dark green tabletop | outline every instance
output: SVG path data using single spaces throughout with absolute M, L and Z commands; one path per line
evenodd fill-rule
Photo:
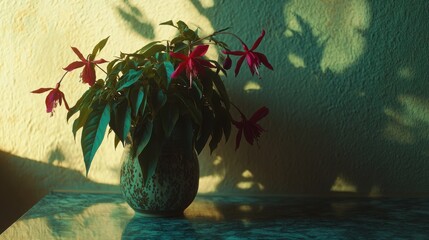
M 0 239 L 429 239 L 429 198 L 352 198 L 348 197 L 322 198 L 289 197 L 281 196 L 248 197 L 199 195 L 182 216 L 166 218 L 160 217 L 151 217 L 137 214 L 129 207 L 120 194 L 110 193 L 87 193 L 53 192 L 45 197 L 1 235 Z

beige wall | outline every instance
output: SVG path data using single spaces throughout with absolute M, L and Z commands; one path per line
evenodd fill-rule
M 230 26 L 251 45 L 263 27 L 268 33 L 258 50 L 265 52 L 275 69 L 274 73 L 262 68 L 262 79 L 252 78 L 245 66 L 237 79 L 231 77 L 225 80 L 232 98 L 248 112 L 252 112 L 261 105 L 267 105 L 272 111 L 263 124 L 269 131 L 261 137 L 260 148 L 244 146 L 235 153 L 233 140 L 210 156 L 206 150 L 200 157 L 201 169 L 200 192 L 267 193 L 324 195 L 343 191 L 366 196 L 428 194 L 429 97 L 428 90 L 429 63 L 427 1 L 423 0 L 410 4 L 405 0 L 392 1 L 340 0 L 228 1 L 224 0 L 126 1 L 64 1 L 40 0 L 36 1 L 0 1 L 0 79 L 2 108 L 0 115 L 0 154 L 3 194 L 9 199 L 21 199 L 26 195 L 35 200 L 52 188 L 96 189 L 113 190 L 118 183 L 121 148 L 114 150 L 112 139 L 105 140 L 94 160 L 88 179 L 84 178 L 84 171 L 79 135 L 75 143 L 71 131 L 71 123 L 65 123 L 66 110 L 60 107 L 52 118 L 44 112 L 44 96 L 29 94 L 34 89 L 53 86 L 63 74 L 61 69 L 76 58 L 69 46 L 74 46 L 87 53 L 100 39 L 110 36 L 109 42 L 100 56 L 108 60 L 120 53 L 133 51 L 153 39 L 163 39 L 171 34 L 169 27 L 159 27 L 158 23 L 168 20 L 183 20 L 193 27 L 201 27 L 202 34 Z M 62 86 L 68 100 L 72 105 L 86 87 L 79 83 L 78 71 L 68 75 Z M 32 201 L 18 206 L 21 211 Z M 215 57 L 217 53 L 213 49 L 211 55 Z

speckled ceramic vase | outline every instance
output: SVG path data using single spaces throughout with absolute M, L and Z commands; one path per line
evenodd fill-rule
M 136 211 L 145 214 L 163 216 L 181 215 L 186 208 L 191 204 L 195 197 L 198 189 L 199 177 L 199 168 L 198 161 L 193 142 L 193 130 L 191 121 L 181 118 L 177 122 L 169 140 L 164 143 L 162 147 L 162 152 L 158 160 L 156 169 L 154 174 L 144 185 L 142 175 L 142 171 L 138 158 L 131 158 L 131 144 L 126 145 L 123 153 L 122 160 L 120 183 L 122 193 L 129 205 Z

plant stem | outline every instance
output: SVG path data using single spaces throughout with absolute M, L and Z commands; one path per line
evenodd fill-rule
M 229 103 L 240 113 L 243 118 L 247 118 L 245 116 L 242 112 L 238 107 L 237 105 L 236 105 L 232 102 Z
M 234 37 L 238 40 L 239 40 L 242 45 L 246 45 L 242 40 L 242 39 L 235 34 L 230 32 L 215 32 L 205 37 L 199 39 L 191 43 L 191 47 L 193 45 L 195 45 L 195 43 L 202 42 L 204 40 L 214 36 L 218 34 L 223 34 L 230 35 Z
M 107 75 L 107 72 L 96 64 L 93 64 L 97 67 Z
M 62 81 L 68 72 L 67 70 L 63 75 L 58 83 L 59 84 L 61 84 Z

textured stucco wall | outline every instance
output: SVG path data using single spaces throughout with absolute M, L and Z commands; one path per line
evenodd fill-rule
M 243 146 L 235 153 L 233 141 L 219 149 L 212 155 L 205 151 L 200 155 L 201 171 L 200 193 L 210 192 L 312 194 L 326 194 L 343 191 L 369 196 L 423 194 L 429 194 L 429 1 L 319 0 L 247 1 L 203 0 L 151 1 L 63 1 L 42 0 L 38 1 L 0 1 L 0 82 L 1 90 L 0 137 L 2 194 L 13 189 L 15 200 L 28 196 L 35 200 L 49 189 L 60 188 L 114 189 L 118 182 L 120 149 L 114 150 L 112 138 L 102 143 L 87 179 L 83 177 L 84 171 L 79 136 L 74 142 L 70 125 L 65 122 L 66 109 L 59 108 L 51 119 L 44 111 L 44 96 L 29 94 L 32 89 L 53 86 L 62 74 L 61 68 L 76 58 L 69 46 L 75 46 L 87 53 L 100 39 L 110 36 L 109 42 L 100 56 L 109 60 L 121 51 L 129 52 L 154 39 L 161 39 L 170 35 L 169 27 L 159 27 L 158 23 L 171 19 L 187 21 L 191 26 L 198 26 L 206 33 L 228 26 L 251 44 L 264 28 L 268 33 L 258 50 L 266 54 L 274 67 L 274 72 L 261 69 L 263 79 L 251 78 L 248 69 L 243 68 L 238 78 L 229 77 L 225 82 L 234 101 L 250 113 L 263 104 L 271 109 L 269 117 L 262 122 L 268 131 L 261 137 L 260 148 Z M 67 76 L 62 86 L 69 102 L 73 104 L 86 87 L 78 82 L 78 71 Z

